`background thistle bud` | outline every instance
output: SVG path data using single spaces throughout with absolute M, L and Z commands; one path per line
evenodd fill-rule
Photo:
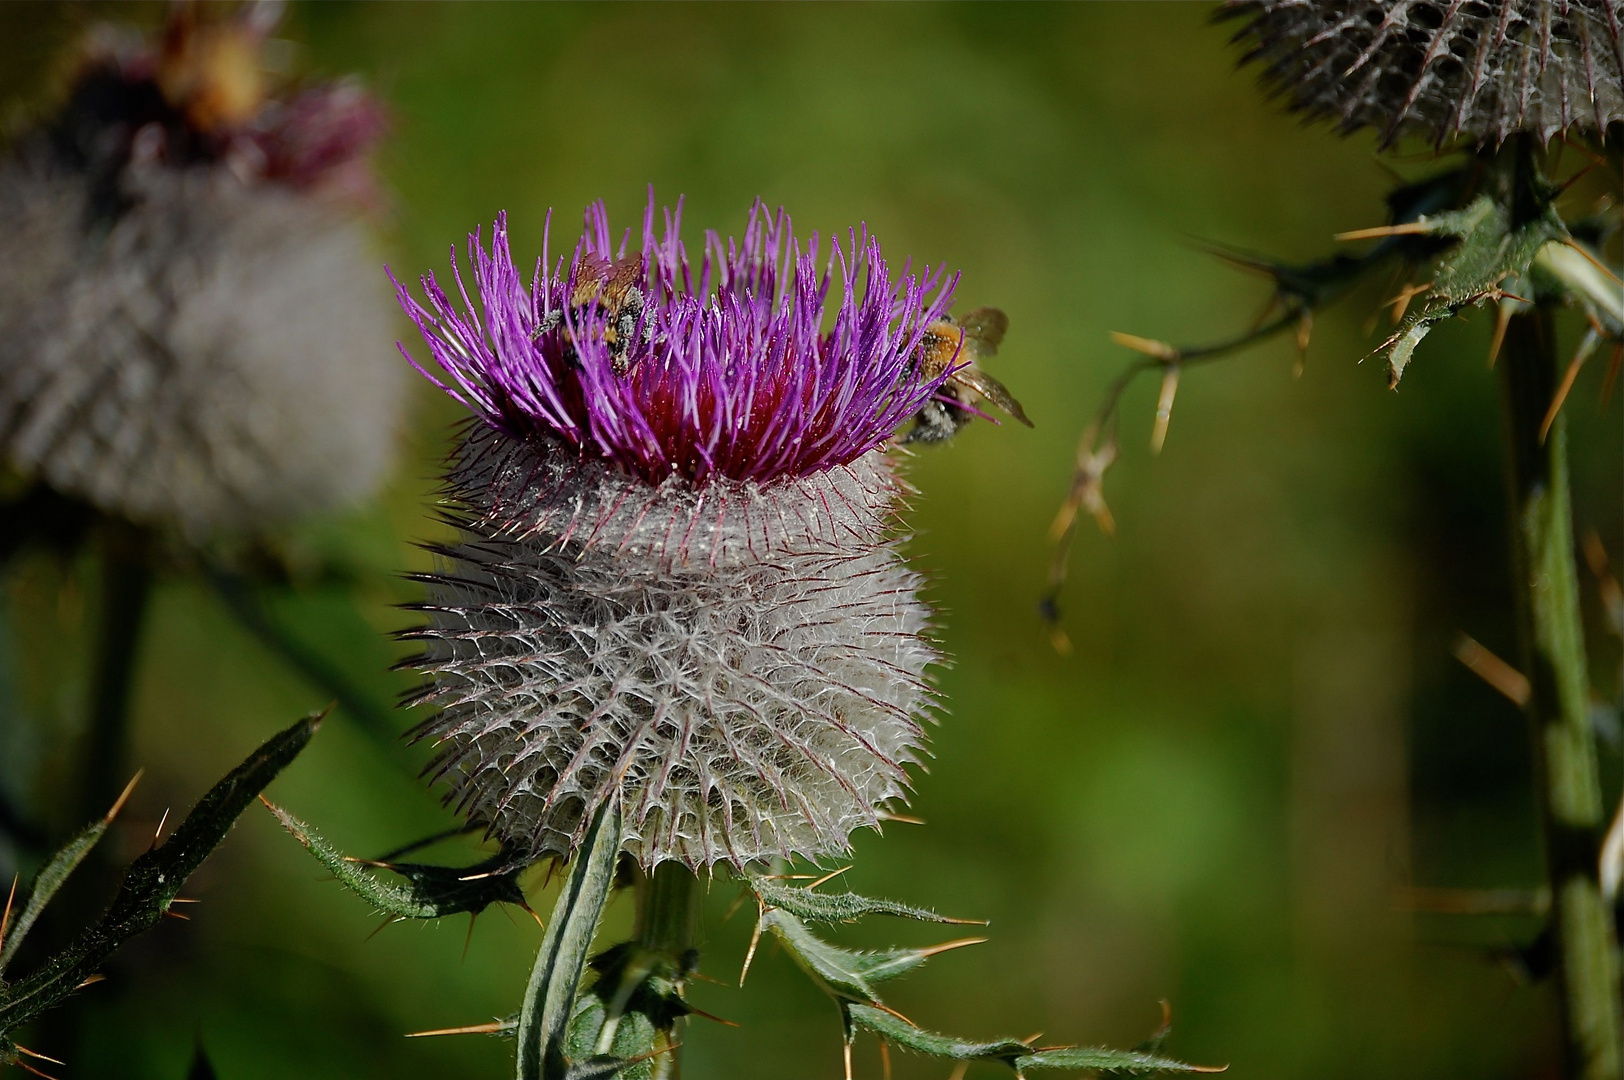
M 1244 60 L 1262 65 L 1264 84 L 1309 119 L 1332 119 L 1345 133 L 1367 126 L 1378 129 L 1383 145 L 1409 134 L 1440 144 L 1458 135 L 1495 146 L 1517 131 L 1532 132 L 1544 140 L 1570 127 L 1600 132 L 1624 118 L 1624 17 L 1616 0 L 1498 0 L 1460 4 L 1364 2 L 1327 4 L 1294 0 L 1230 0 L 1223 14 L 1249 20 L 1235 38 L 1249 47 Z
M 488 253 L 473 235 L 468 249 L 483 314 L 454 305 L 432 276 L 423 278 L 427 307 L 400 293 L 446 379 L 431 378 L 477 414 L 450 466 L 446 487 L 462 537 L 428 581 L 426 651 L 416 664 L 431 677 L 421 696 L 440 710 L 420 730 L 442 746 L 435 775 L 450 779 L 456 804 L 524 855 L 569 854 L 595 809 L 616 789 L 624 792 L 628 847 L 646 866 L 674 858 L 691 866 L 843 851 L 853 828 L 877 824 L 883 804 L 903 795 L 932 696 L 925 674 L 935 659 L 917 579 L 895 548 L 900 486 L 881 446 L 948 378 L 924 374 L 916 356 L 927 326 L 945 314 L 952 289 L 939 272 L 891 278 L 876 241 L 854 233 L 820 272 L 816 235 L 802 249 L 785 217 L 756 206 L 741 243 L 710 235 L 696 273 L 678 236 L 679 211 L 657 238 L 650 204 L 639 252 L 613 248 L 602 206 L 588 210 L 585 234 L 568 265 L 543 257 L 527 290 L 510 258 L 505 219 L 498 219 Z
M 0 168 L 0 456 L 15 468 L 111 513 L 145 524 L 172 523 L 194 537 L 341 505 L 371 493 L 389 466 L 405 390 L 398 368 L 375 345 L 387 337 L 388 299 L 366 268 L 374 262 L 353 196 L 369 194 L 365 152 L 382 129 L 379 107 L 352 85 L 317 86 L 283 103 L 266 97 L 257 57 L 267 27 L 253 7 L 229 21 L 210 20 L 188 8 L 177 13 L 159 49 L 103 33 L 92 39 L 65 104 L 48 121 L 23 134 Z

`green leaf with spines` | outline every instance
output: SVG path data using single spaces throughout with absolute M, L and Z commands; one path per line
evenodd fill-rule
M 565 1049 L 589 953 L 615 874 L 615 868 L 623 837 L 622 811 L 618 795 L 612 795 L 598 810 L 585 834 L 552 912 L 527 987 L 518 1027 L 517 1080 L 567 1080 L 570 1066 Z
M 1144 1076 L 1165 1072 L 1209 1072 L 1218 1070 L 1183 1063 L 1155 1052 L 1166 1033 L 1166 1024 L 1139 1050 L 1073 1047 L 1034 1049 L 1029 1043 L 1013 1039 L 977 1042 L 932 1032 L 914 1025 L 882 1006 L 873 985 L 911 971 L 942 950 L 983 940 L 969 939 L 933 947 L 872 952 L 843 949 L 821 939 L 809 929 L 799 913 L 828 922 L 846 921 L 872 912 L 951 922 L 923 909 L 845 894 L 821 894 L 809 889 L 782 886 L 766 878 L 753 877 L 748 881 L 761 905 L 758 930 L 771 932 L 801 969 L 841 1005 L 848 1042 L 856 1028 L 863 1028 L 898 1046 L 949 1060 L 999 1062 L 1015 1070 L 1066 1069 L 1116 1076 Z M 846 900 L 840 908 L 812 900 Z
M 0 950 L 0 973 L 4 972 L 14 957 L 24 938 L 57 892 L 104 835 L 112 819 L 108 817 L 96 821 L 81 831 L 51 857 L 36 876 L 30 888 L 27 901 L 9 927 L 3 928 L 3 946 Z
M 1016 1059 L 1013 1065 L 1018 1073 L 1042 1069 L 1056 1069 L 1092 1071 L 1104 1076 L 1119 1077 L 1138 1077 L 1159 1075 L 1165 1073 L 1212 1073 L 1224 1071 L 1224 1067 L 1198 1066 L 1144 1051 L 1128 1051 L 1094 1047 L 1062 1047 L 1034 1052 Z
M 773 933 L 793 959 L 822 990 L 841 1001 L 878 1002 L 878 997 L 865 973 L 862 954 L 839 948 L 817 937 L 794 915 L 783 909 L 769 908 L 760 915 L 760 927 Z
M 1536 255 L 1549 243 L 1566 241 L 1570 235 L 1552 203 L 1546 203 L 1525 220 L 1514 221 L 1511 209 L 1491 194 L 1480 194 L 1463 208 L 1418 219 L 1428 235 L 1454 238 L 1458 242 L 1439 258 L 1425 302 L 1403 320 L 1377 350 L 1387 355 L 1390 386 L 1397 386 L 1416 349 L 1435 324 L 1456 314 L 1462 308 L 1500 297 L 1507 281 L 1525 277 Z
M 1097 1048 L 1063 1047 L 1035 1050 L 1029 1043 L 1014 1039 L 974 1042 L 921 1029 L 891 1012 L 857 1003 L 845 1007 L 850 1025 L 866 1030 L 895 1045 L 930 1056 L 956 1061 L 984 1061 L 1004 1064 L 1020 1075 L 1032 1070 L 1061 1069 L 1092 1072 L 1106 1076 L 1149 1076 L 1165 1073 L 1199 1073 L 1223 1071 L 1211 1067 L 1197 1066 L 1148 1052 Z
M 100 920 L 26 978 L 0 990 L 0 1046 L 10 1046 L 5 1037 L 80 987 L 120 945 L 158 923 L 190 876 L 223 839 L 242 811 L 307 745 L 322 717 L 314 714 L 269 739 L 233 771 L 208 791 L 166 841 L 148 850 L 132 863 L 107 911 Z
M 922 1029 L 885 1010 L 856 1003 L 847 1006 L 847 1014 L 852 1024 L 879 1036 L 892 1044 L 930 1056 L 959 1061 L 990 1061 L 1013 1065 L 1015 1060 L 1032 1052 L 1032 1046 L 1017 1039 L 1002 1039 L 985 1042 L 974 1042 L 955 1038 Z
M 289 833 L 346 887 L 369 902 L 378 912 L 398 918 L 433 919 L 461 913 L 477 914 L 493 903 L 502 902 L 529 909 L 517 880 L 524 867 L 515 865 L 506 853 L 501 853 L 480 864 L 459 868 L 416 863 L 368 862 L 347 857 L 312 828 L 282 808 L 266 801 L 265 805 Z M 384 882 L 369 870 L 372 866 L 391 871 L 405 879 L 400 885 Z
M 786 911 L 807 923 L 846 923 L 871 914 L 887 915 L 929 922 L 959 924 L 973 921 L 947 917 L 926 909 L 889 900 L 869 898 L 848 892 L 819 892 L 809 888 L 784 885 L 767 877 L 751 875 L 747 883 L 763 906 Z

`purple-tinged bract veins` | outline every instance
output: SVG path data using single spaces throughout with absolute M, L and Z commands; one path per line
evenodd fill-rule
M 804 245 L 794 237 L 788 215 L 755 205 L 742 242 L 708 233 L 696 273 L 679 235 L 681 209 L 666 212 L 658 235 L 652 199 L 644 216 L 641 249 L 628 255 L 630 229 L 615 248 L 603 205 L 589 207 L 584 234 L 567 264 L 543 254 L 527 287 L 511 257 L 505 213 L 497 218 L 489 251 L 477 231 L 468 239 L 477 306 L 452 256 L 458 306 L 431 274 L 422 279 L 426 305 L 395 283 L 401 304 L 417 324 L 443 377 L 420 371 L 494 428 L 516 439 L 559 440 L 610 460 L 652 484 L 677 475 L 698 487 L 718 478 L 762 482 L 809 475 L 853 461 L 878 446 L 929 399 L 951 372 L 927 380 L 914 361 L 924 327 L 947 312 L 954 282 L 939 270 L 891 277 L 876 240 L 854 230 L 844 245 L 837 238 L 821 268 L 816 233 Z M 840 297 L 825 328 L 833 285 Z

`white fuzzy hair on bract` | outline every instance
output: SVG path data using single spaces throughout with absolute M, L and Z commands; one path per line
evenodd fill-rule
M 392 317 L 365 229 L 354 214 L 289 186 L 244 182 L 222 165 L 184 167 L 132 161 L 119 177 L 123 205 L 115 214 L 95 214 L 93 175 L 60 163 L 48 152 L 16 153 L 0 167 L 0 454 L 15 468 L 113 514 L 146 524 L 173 524 L 194 540 L 219 530 L 241 530 L 350 503 L 371 494 L 389 467 L 407 389 L 403 372 L 386 349 Z
M 428 576 L 427 626 L 408 635 L 426 643 L 417 666 L 432 678 L 420 697 L 438 708 L 419 733 L 442 746 L 434 773 L 450 781 L 455 804 L 527 859 L 572 852 L 593 812 L 615 790 L 624 794 L 628 851 L 647 867 L 671 858 L 691 866 L 844 853 L 854 828 L 879 825 L 886 802 L 903 797 L 934 695 L 926 672 L 940 657 L 925 635 L 930 614 L 918 596 L 920 580 L 899 555 L 896 516 L 903 490 L 883 449 L 824 472 L 766 483 L 718 481 L 697 489 L 677 478 L 656 487 L 556 441 L 518 441 L 476 424 L 459 450 L 449 481 L 463 538 L 441 550 L 442 566 Z

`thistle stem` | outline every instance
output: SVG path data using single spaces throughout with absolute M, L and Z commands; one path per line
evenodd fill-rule
M 1560 415 L 1544 440 L 1539 431 L 1556 385 L 1557 370 L 1550 313 L 1542 307 L 1510 319 L 1501 356 L 1503 402 L 1509 448 L 1510 494 L 1519 632 L 1531 692 L 1526 710 L 1531 726 L 1534 772 L 1552 906 L 1551 923 L 1565 1041 L 1567 1080 L 1619 1080 L 1621 1074 L 1619 969 L 1612 921 L 1598 882 L 1599 850 L 1605 824 L 1595 740 L 1589 721 L 1589 683 L 1579 608 L 1566 453 L 1565 418 Z
M 652 873 L 641 879 L 638 886 L 635 934 L 639 943 L 650 950 L 660 952 L 675 962 L 679 970 L 685 968 L 683 956 L 695 947 L 702 893 L 697 875 L 679 862 L 667 861 L 656 866 Z M 679 1075 L 677 1025 L 663 1033 L 664 1045 L 672 1048 L 653 1059 L 653 1078 L 658 1080 Z
M 71 826 L 73 832 L 107 813 L 128 780 L 129 706 L 141 629 L 150 593 L 149 535 L 135 525 L 109 518 L 101 523 L 98 622 L 87 727 L 82 737 L 78 789 Z M 106 848 L 98 846 L 80 873 L 79 888 L 47 910 L 57 948 L 77 939 L 94 918 L 117 881 L 118 870 Z M 42 1017 L 40 1035 L 49 1052 L 70 1053 L 79 1043 L 83 1009 L 72 1001 Z
M 129 705 L 139 638 L 151 588 L 147 535 L 141 529 L 123 522 L 107 521 L 103 528 L 99 619 L 88 725 L 83 740 L 80 798 L 73 822 L 74 829 L 105 814 L 128 780 Z

